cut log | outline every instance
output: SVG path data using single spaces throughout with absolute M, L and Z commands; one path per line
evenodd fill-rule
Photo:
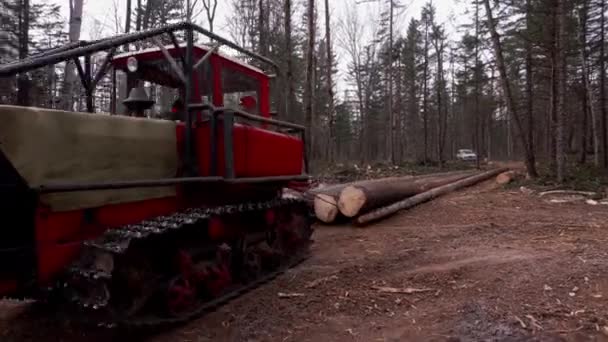
M 380 179 L 366 180 L 342 184 L 338 184 L 312 189 L 308 191 L 308 196 L 313 201 L 313 205 L 316 218 L 325 223 L 333 223 L 337 218 L 341 216 L 337 205 L 339 196 L 344 188 L 353 185 L 373 184 L 379 182 L 393 181 L 393 182 L 416 179 L 422 179 L 434 177 L 447 176 L 463 174 L 471 174 L 471 171 L 452 171 L 454 172 L 449 172 L 416 176 L 393 177 Z
M 472 175 L 472 173 L 467 173 L 448 176 L 443 176 L 427 177 L 415 179 L 388 180 L 371 183 L 362 183 L 345 187 L 341 192 L 338 201 L 338 208 L 343 215 L 351 218 L 374 209 L 384 206 L 439 186 L 445 185 L 467 177 Z
M 339 184 L 315 189 L 309 191 L 309 194 L 314 197 L 313 204 L 315 215 L 320 222 L 329 223 L 333 223 L 336 219 L 339 213 L 337 205 L 337 198 L 342 190 L 348 184 Z
M 358 217 L 355 221 L 356 224 L 361 225 L 365 225 L 389 216 L 396 213 L 401 210 L 410 208 L 422 203 L 451 192 L 462 188 L 467 187 L 488 179 L 508 170 L 507 168 L 501 168 L 499 169 L 491 170 L 483 173 L 465 178 L 443 186 L 438 187 L 384 207 L 372 211 L 364 215 Z
M 515 177 L 515 172 L 513 171 L 508 171 L 498 175 L 496 178 L 496 183 L 502 185 L 510 183 Z
M 331 223 L 335 221 L 339 211 L 337 206 L 337 202 L 335 197 L 330 195 L 324 194 L 316 194 L 314 200 L 314 208 L 315 216 L 321 221 L 325 223 Z

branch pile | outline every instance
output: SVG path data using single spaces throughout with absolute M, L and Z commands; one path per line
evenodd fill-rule
M 401 210 L 410 208 L 416 205 L 461 188 L 469 186 L 488 179 L 506 171 L 504 168 L 485 172 L 469 171 L 459 171 L 425 175 L 421 176 L 410 176 L 385 178 L 333 185 L 328 187 L 311 190 L 309 194 L 314 198 L 314 209 L 317 219 L 325 223 L 333 223 L 342 219 L 353 219 L 356 224 L 363 225 L 384 218 Z

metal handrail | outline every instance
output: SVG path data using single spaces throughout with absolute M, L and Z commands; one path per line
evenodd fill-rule
M 202 110 L 200 111 L 208 110 L 212 112 L 216 116 L 220 115 L 225 112 L 228 111 L 232 112 L 235 116 L 241 117 L 248 120 L 263 123 L 280 127 L 291 128 L 300 131 L 305 131 L 306 129 L 304 126 L 284 121 L 262 117 L 263 116 L 254 115 L 238 109 L 227 107 L 215 107 L 208 104 L 198 103 L 196 104 L 190 104 L 189 107 L 190 110 Z
M 227 107 L 215 107 L 210 104 L 198 103 L 188 105 L 187 110 L 188 121 L 186 128 L 186 132 L 192 134 L 192 111 L 207 111 L 211 112 L 210 141 L 210 147 L 211 163 L 210 167 L 211 175 L 215 176 L 217 173 L 217 157 L 218 153 L 217 146 L 217 117 L 223 115 L 224 131 L 224 153 L 225 173 L 227 178 L 234 178 L 234 158 L 232 130 L 234 125 L 234 117 L 236 116 L 249 120 L 280 127 L 284 127 L 293 129 L 299 132 L 303 145 L 304 172 L 308 174 L 309 166 L 306 145 L 306 129 L 304 126 L 283 121 L 263 117 L 245 112 L 241 110 Z M 186 164 L 192 162 L 186 158 Z M 191 150 L 191 146 L 187 146 L 187 150 Z

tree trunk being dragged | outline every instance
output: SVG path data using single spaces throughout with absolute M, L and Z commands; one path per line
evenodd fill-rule
M 421 203 L 426 202 L 438 197 L 459 189 L 470 186 L 495 176 L 508 170 L 508 168 L 502 168 L 498 169 L 492 170 L 486 172 L 453 182 L 453 183 L 438 187 L 392 204 L 388 206 L 377 209 L 357 218 L 354 222 L 359 225 L 365 225 L 389 216 L 401 210 L 413 207 Z
M 354 217 L 358 215 L 403 199 L 442 185 L 448 184 L 472 175 L 470 173 L 447 176 L 428 177 L 419 179 L 388 180 L 371 183 L 359 184 L 347 186 L 341 191 L 338 202 L 338 207 L 341 213 L 347 217 Z
M 339 217 L 340 213 L 337 205 L 340 194 L 345 187 L 353 185 L 363 185 L 389 181 L 394 182 L 417 179 L 423 179 L 432 177 L 436 177 L 456 175 L 461 175 L 465 174 L 470 175 L 472 171 L 454 171 L 450 172 L 423 175 L 419 176 L 412 176 L 394 177 L 359 181 L 348 183 L 332 185 L 326 187 L 313 189 L 308 191 L 308 195 L 314 198 L 313 205 L 316 218 L 325 223 L 333 223 Z
M 349 183 L 332 185 L 323 188 L 313 189 L 309 191 L 309 194 L 314 196 L 313 205 L 316 218 L 325 223 L 333 223 L 337 218 L 340 213 L 338 207 L 338 198 L 343 189 L 351 184 L 361 183 L 357 182 L 355 183 Z M 370 184 L 381 180 L 375 180 L 363 181 Z
M 334 196 L 323 194 L 317 194 L 314 199 L 314 209 L 315 215 L 320 222 L 329 223 L 333 223 L 336 219 L 339 212 L 336 199 Z

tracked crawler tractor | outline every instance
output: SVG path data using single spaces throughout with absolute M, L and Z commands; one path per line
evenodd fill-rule
M 87 114 L 22 106 L 0 105 L 0 215 L 4 218 L 0 235 L 0 296 L 48 300 L 82 316 L 104 324 L 152 324 L 185 320 L 269 279 L 306 257 L 312 231 L 308 206 L 303 201 L 282 196 L 283 188 L 303 189 L 309 185 L 303 127 L 271 118 L 270 76 L 261 69 L 219 53 L 219 46 L 228 46 L 261 65 L 277 68 L 272 61 L 242 48 L 189 22 L 95 41 L 73 44 L 0 67 L 0 78 L 22 76 L 35 69 L 67 61 L 75 62 L 86 96 Z M 112 115 L 94 114 L 96 85 L 109 73 L 112 80 Z M 173 94 L 170 108 L 161 108 L 142 87 Z M 212 39 L 212 46 L 195 45 L 193 38 L 195 31 Z M 91 59 L 107 52 L 95 70 Z M 125 86 L 123 101 L 116 101 L 119 85 Z M 117 54 L 127 46 L 137 50 Z M 152 112 L 160 113 L 160 118 L 149 118 Z M 120 72 L 127 76 L 120 83 Z M 178 36 L 186 37 L 181 45 Z

